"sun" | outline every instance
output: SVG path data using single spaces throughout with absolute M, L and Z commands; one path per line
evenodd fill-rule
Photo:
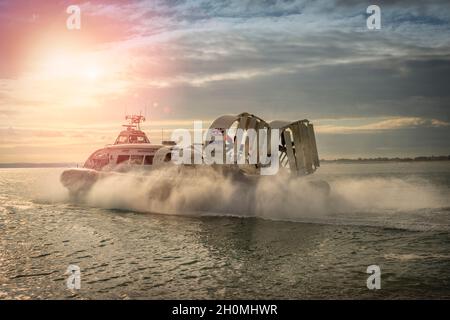
M 87 79 L 92 80 L 97 80 L 101 74 L 101 70 L 97 67 L 96 66 L 92 66 L 85 69 L 84 75 L 85 75 Z
M 97 80 L 104 75 L 104 64 L 99 57 L 88 53 L 78 52 L 71 52 L 68 50 L 55 49 L 51 50 L 48 50 L 47 54 L 42 56 L 41 59 L 37 59 L 38 73 L 43 77 L 54 80 L 72 79 L 78 81 L 93 81 Z

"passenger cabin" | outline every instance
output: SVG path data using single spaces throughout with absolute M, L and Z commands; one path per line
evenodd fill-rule
M 113 145 L 97 150 L 88 158 L 83 167 L 100 171 L 126 171 L 132 169 L 149 169 L 153 165 L 171 161 L 171 150 L 172 148 L 157 144 L 147 144 L 125 144 Z
M 113 145 L 110 145 L 96 151 L 88 158 L 83 167 L 101 171 L 125 171 L 130 169 L 143 168 L 147 168 L 153 164 L 170 161 L 171 157 L 171 148 L 158 144 L 152 144 L 144 132 L 140 130 L 139 124 L 146 119 L 142 116 L 126 116 L 126 120 L 130 120 L 130 124 L 124 125 L 127 129 L 120 132 Z

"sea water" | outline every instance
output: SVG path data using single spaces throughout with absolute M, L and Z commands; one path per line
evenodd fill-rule
M 18 298 L 59 299 L 142 299 L 252 299 L 369 298 L 381 299 L 404 298 L 450 298 L 450 162 L 415 162 L 411 163 L 341 164 L 323 164 L 315 174 L 307 178 L 270 177 L 250 186 L 211 173 L 180 179 L 159 174 L 121 179 L 113 178 L 98 182 L 83 199 L 71 199 L 59 181 L 59 175 L 65 169 L 0 169 L 0 299 Z M 372 290 L 367 289 L 367 268 L 375 264 L 381 269 L 381 289 Z M 80 289 L 68 288 L 68 266 L 79 266 Z M 308 182 L 311 178 L 328 182 L 331 188 L 329 194 L 311 186 Z

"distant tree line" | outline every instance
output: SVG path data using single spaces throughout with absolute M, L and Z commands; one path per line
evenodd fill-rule
M 61 168 L 70 167 L 74 167 L 78 165 L 79 164 L 73 163 L 0 163 L 0 168 L 58 168 L 63 167 Z
M 392 158 L 387 157 L 367 158 L 348 159 L 346 158 L 333 159 L 333 160 L 322 159 L 321 162 L 335 162 L 339 163 L 352 162 L 404 162 L 427 161 L 450 161 L 450 155 L 446 156 L 420 156 L 412 158 L 410 157 L 402 158 L 398 157 Z

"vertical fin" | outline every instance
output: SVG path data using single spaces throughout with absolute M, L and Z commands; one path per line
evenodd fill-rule
M 292 172 L 297 171 L 297 167 L 293 150 L 292 143 L 291 134 L 289 131 L 285 130 L 284 129 L 283 134 L 286 145 L 286 152 L 288 157 L 290 169 Z

